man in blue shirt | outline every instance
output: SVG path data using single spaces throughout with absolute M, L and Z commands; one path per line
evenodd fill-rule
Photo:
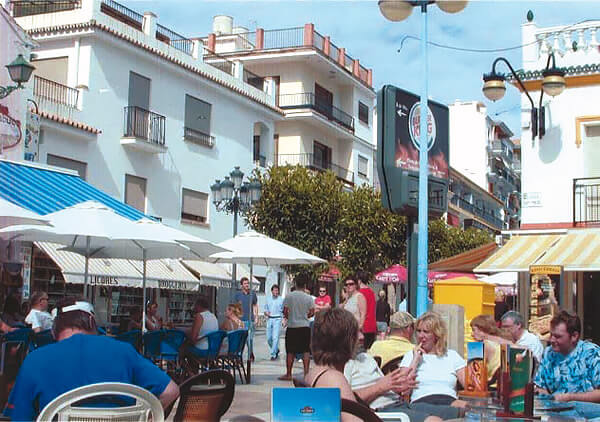
M 258 311 L 257 296 L 250 288 L 250 280 L 246 277 L 242 277 L 240 281 L 241 287 L 241 291 L 236 292 L 234 300 L 242 305 L 243 314 L 241 318 L 245 325 L 248 332 L 247 342 L 248 348 L 248 359 L 254 362 L 253 347 L 253 341 L 255 330 L 255 325 L 258 321 Z
M 551 331 L 550 344 L 543 353 L 539 368 L 536 374 L 535 383 L 539 392 L 553 395 L 555 400 L 562 401 L 574 402 L 576 415 L 591 418 L 600 417 L 600 405 L 594 403 L 600 403 L 600 347 L 592 343 L 580 340 L 581 324 L 578 316 L 563 310 L 553 317 L 551 321 Z
M 267 340 L 270 350 L 271 360 L 275 360 L 278 358 L 279 352 L 278 344 L 283 315 L 283 298 L 279 296 L 279 286 L 275 284 L 271 288 L 272 296 L 267 298 L 264 312 L 267 319 L 267 325 L 266 330 Z
M 56 307 L 53 331 L 57 342 L 43 347 L 29 354 L 22 364 L 15 384 L 11 392 L 5 412 L 13 421 L 33 421 L 45 406 L 61 394 L 82 386 L 103 382 L 118 382 L 134 384 L 147 389 L 158 397 L 164 408 L 169 405 L 179 396 L 179 388 L 163 371 L 136 352 L 132 345 L 104 336 L 93 335 L 97 333 L 93 307 L 88 302 L 78 301 L 73 298 L 66 298 Z

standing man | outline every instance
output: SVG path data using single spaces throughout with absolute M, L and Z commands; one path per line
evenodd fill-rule
M 387 333 L 390 322 L 391 309 L 386 299 L 386 295 L 384 290 L 379 290 L 379 299 L 376 306 L 376 320 L 377 332 L 386 334 Z
M 255 325 L 258 321 L 258 313 L 257 296 L 250 288 L 250 280 L 246 277 L 242 277 L 240 281 L 241 285 L 241 291 L 236 292 L 235 301 L 241 304 L 243 312 L 242 319 L 248 332 L 247 342 L 248 348 L 248 359 L 253 362 L 255 359 L 253 352 L 253 341 L 255 329 Z
M 306 284 L 306 279 L 301 274 L 295 277 L 295 290 L 287 295 L 284 301 L 284 315 L 288 322 L 285 341 L 286 351 L 286 374 L 280 377 L 279 380 L 292 380 L 292 368 L 296 354 L 300 352 L 303 356 L 304 375 L 308 374 L 310 359 L 310 340 L 311 334 L 309 320 L 314 314 L 315 310 L 314 299 L 304 291 Z
M 315 313 L 326 310 L 330 308 L 331 308 L 331 304 L 332 302 L 330 297 L 327 293 L 326 287 L 324 285 L 320 285 L 319 288 L 319 295 L 315 300 Z
M 279 296 L 279 286 L 275 283 L 271 288 L 272 297 L 268 297 L 265 306 L 265 311 L 264 313 L 267 318 L 267 325 L 266 330 L 267 340 L 270 350 L 270 360 L 277 360 L 279 353 L 278 344 L 283 315 L 283 298 Z
M 377 328 L 376 323 L 376 300 L 375 295 L 371 288 L 368 285 L 368 274 L 363 271 L 358 271 L 356 275 L 356 280 L 359 284 L 360 292 L 365 298 L 367 307 L 366 308 L 366 314 L 363 326 L 361 326 L 364 337 L 364 345 L 365 351 L 369 349 L 375 340 Z

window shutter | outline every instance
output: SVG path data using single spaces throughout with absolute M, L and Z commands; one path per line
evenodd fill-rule
M 140 211 L 145 213 L 146 203 L 146 179 L 139 177 L 130 175 L 126 175 L 125 202 Z

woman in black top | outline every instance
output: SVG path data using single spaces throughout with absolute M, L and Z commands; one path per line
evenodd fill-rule
M 379 299 L 376 305 L 376 313 L 377 333 L 387 333 L 389 325 L 390 317 L 391 313 L 391 309 L 386 299 L 386 295 L 384 290 L 379 290 Z

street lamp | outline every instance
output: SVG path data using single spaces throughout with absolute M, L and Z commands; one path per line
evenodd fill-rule
M 218 180 L 210 187 L 213 199 L 213 203 L 218 211 L 233 215 L 233 237 L 237 235 L 238 214 L 248 212 L 260 198 L 262 186 L 259 180 L 251 178 L 249 181 L 243 181 L 244 175 L 239 166 L 235 166 L 234 170 L 230 172 L 229 176 L 226 176 L 223 181 Z M 232 287 L 235 287 L 236 277 L 236 264 L 232 265 Z
M 23 88 L 23 84 L 29 80 L 35 67 L 25 60 L 22 54 L 19 54 L 13 62 L 5 66 L 9 73 L 11 80 L 18 85 L 8 86 L 4 87 L 0 85 L 0 99 L 4 98 L 11 94 L 14 90 Z
M 532 108 L 531 113 L 532 139 L 539 135 L 539 140 L 545 135 L 545 110 L 542 103 L 544 93 L 553 97 L 561 94 L 565 88 L 566 84 L 564 77 L 565 73 L 563 70 L 556 67 L 554 53 L 550 53 L 548 57 L 546 67 L 542 73 L 543 78 L 542 83 L 542 88 L 538 108 L 535 107 L 533 100 L 519 77 L 507 59 L 502 57 L 498 58 L 493 62 L 491 73 L 483 75 L 484 84 L 482 90 L 487 99 L 492 101 L 496 101 L 503 98 L 506 89 L 505 85 L 506 77 L 502 74 L 496 72 L 496 64 L 501 61 L 505 63 L 529 100 Z M 552 66 L 550 68 L 550 62 L 552 62 Z
M 418 200 L 418 236 L 416 312 L 418 316 L 426 312 L 428 293 L 427 289 L 428 247 L 428 140 L 428 33 L 427 5 L 436 3 L 441 10 L 448 13 L 458 13 L 466 7 L 468 1 L 448 0 L 379 0 L 378 5 L 383 16 L 390 21 L 401 21 L 410 16 L 414 7 L 421 7 L 421 45 L 422 67 L 422 86 L 420 98 L 420 130 L 419 153 L 419 177 Z

